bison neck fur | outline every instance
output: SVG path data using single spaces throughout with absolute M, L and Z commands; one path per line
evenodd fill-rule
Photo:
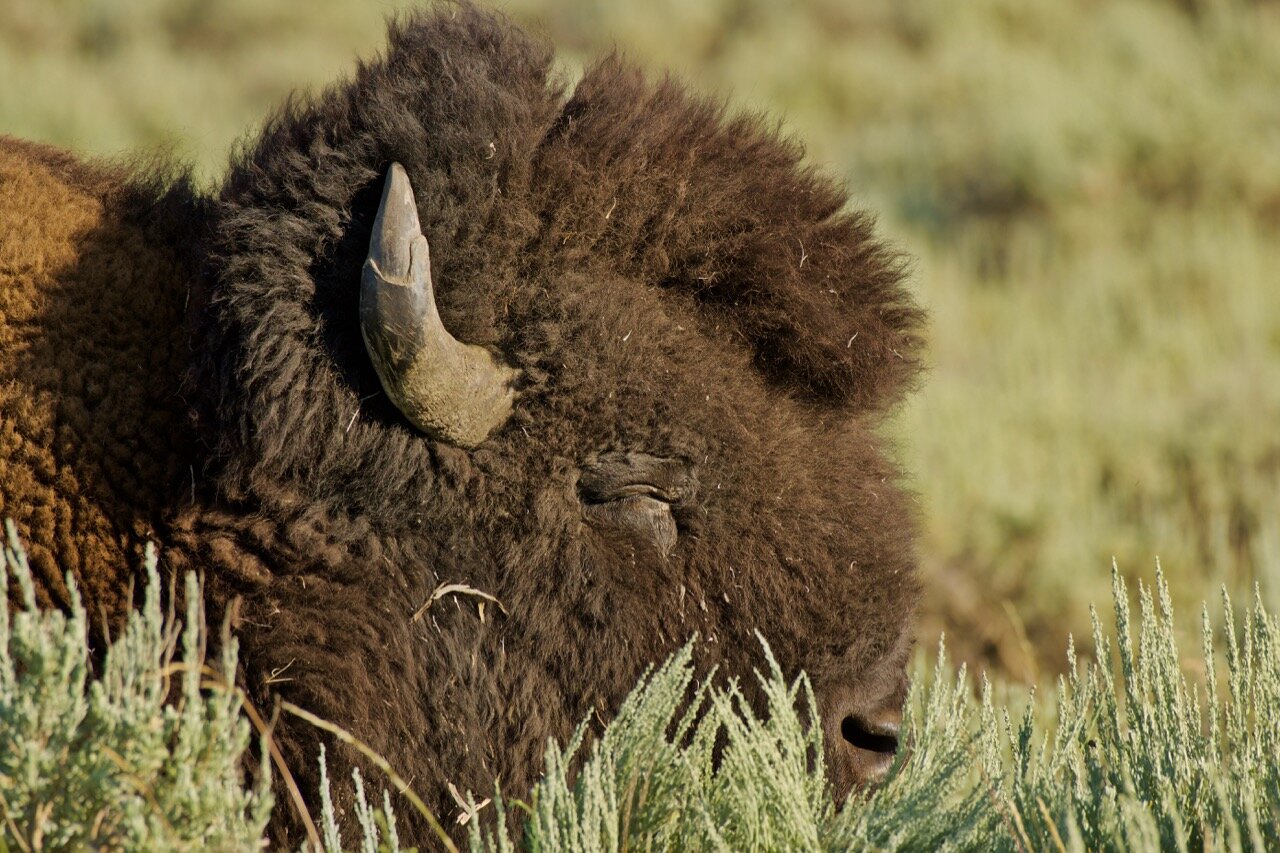
M 486 797 L 496 780 L 517 797 L 536 779 L 547 737 L 564 737 L 584 718 L 604 722 L 643 670 L 698 634 L 701 663 L 750 680 L 761 630 L 788 671 L 808 670 L 823 702 L 900 703 L 916 590 L 911 504 L 877 427 L 916 377 L 921 315 L 903 287 L 904 265 L 832 179 L 803 163 L 801 147 L 760 116 L 736 116 L 669 79 L 652 82 L 615 57 L 592 66 L 570 93 L 553 70 L 550 48 L 489 13 L 454 4 L 393 22 L 386 52 L 318 96 L 290 100 L 235 155 L 220 190 L 203 198 L 174 170 L 83 164 L 51 150 L 5 139 L 0 154 L 0 514 L 15 517 L 40 573 L 45 605 L 66 605 L 59 569 L 70 570 L 107 626 L 123 612 L 142 542 L 158 540 L 168 571 L 200 570 L 217 617 L 228 614 L 242 650 L 241 685 L 263 710 L 283 697 L 343 726 L 385 756 L 443 818 L 457 812 L 448 785 Z M 356 322 L 359 280 L 384 172 L 399 161 L 414 184 L 444 325 L 460 340 L 489 348 L 520 373 L 514 415 L 474 451 L 428 440 L 382 394 Z M 682 482 L 661 549 L 619 520 L 605 486 L 633 466 Z M 316 801 L 318 731 L 284 718 L 275 732 L 301 788 Z M 296 844 L 298 830 L 282 797 L 276 837 Z M 328 743 L 337 774 L 362 761 L 354 751 Z M 462 593 L 439 594 L 451 583 L 482 591 L 502 604 Z M 428 840 L 407 807 L 402 835 Z M 351 816 L 348 787 L 339 784 L 338 806 Z M 838 791 L 858 779 L 834 773 Z

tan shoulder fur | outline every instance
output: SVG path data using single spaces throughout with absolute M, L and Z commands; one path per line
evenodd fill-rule
M 126 169 L 88 164 L 56 149 L 0 137 L 0 518 L 12 518 L 28 547 L 43 606 L 67 604 L 63 572 L 73 573 L 94 615 L 121 613 L 146 540 L 155 536 L 160 510 L 176 483 L 190 475 L 181 446 L 183 408 L 175 395 L 185 286 L 171 250 L 156 245 L 122 207 L 131 207 Z

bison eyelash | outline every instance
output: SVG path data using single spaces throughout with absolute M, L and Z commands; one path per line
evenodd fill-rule
M 681 490 L 669 490 L 647 483 L 637 483 L 623 486 L 607 493 L 583 494 L 583 502 L 589 504 L 600 504 L 618 501 L 633 497 L 643 497 L 676 507 L 682 503 L 684 496 Z

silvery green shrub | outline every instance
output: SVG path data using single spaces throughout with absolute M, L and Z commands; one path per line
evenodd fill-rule
M 1179 650 L 1169 590 L 1158 570 L 1154 589 L 1139 585 L 1136 616 L 1122 578 L 1113 571 L 1114 630 L 1093 619 L 1097 661 L 1080 661 L 1068 643 L 1068 669 L 1047 699 L 997 693 L 948 667 L 942 646 L 930 677 L 920 669 L 907 704 L 903 749 L 885 784 L 838 807 L 824 785 L 822 738 L 806 724 L 814 699 L 806 677 L 786 680 L 763 643 L 761 680 L 768 713 L 754 714 L 737 685 L 696 679 L 689 645 L 641 681 L 600 738 L 588 738 L 585 724 L 566 744 L 548 744 L 545 776 L 524 799 L 464 792 L 470 850 L 576 851 L 801 849 L 1112 850 L 1264 850 L 1280 839 L 1280 628 L 1259 597 L 1241 614 L 1224 593 L 1222 628 L 1215 630 L 1204 609 L 1197 662 Z M 85 612 L 73 583 L 71 612 L 39 612 L 25 555 L 9 526 L 0 586 L 20 604 L 0 613 L 0 850 L 92 847 L 138 849 L 250 849 L 261 846 L 272 803 L 265 762 L 250 782 L 242 759 L 252 736 L 237 693 L 219 673 L 235 672 L 235 643 L 226 641 L 219 670 L 202 667 L 205 639 L 198 583 L 187 577 L 183 622 L 162 613 L 154 553 L 148 553 L 143 604 L 107 650 L 98 672 L 90 670 Z M 356 823 L 341 834 L 324 777 L 319 825 L 324 849 L 401 850 L 387 780 L 377 780 L 378 797 L 355 775 Z
M 147 551 L 144 601 L 106 651 L 97 672 L 90 665 L 86 612 L 72 578 L 66 577 L 71 596 L 70 613 L 37 610 L 30 568 L 12 526 L 7 524 L 0 585 L 7 600 L 15 583 L 19 606 L 0 610 L 0 849 L 19 850 L 95 848 L 141 850 L 253 849 L 260 846 L 272 804 L 265 764 L 256 783 L 247 784 L 242 756 L 252 734 L 237 691 L 202 675 L 205 636 L 199 587 L 193 575 L 186 577 L 186 611 L 183 623 L 162 612 L 155 551 Z M 235 643 L 225 643 L 219 671 L 235 673 Z M 175 701 L 171 701 L 171 679 L 178 679 Z
M 997 703 L 985 678 L 978 696 L 963 670 L 951 673 L 941 648 L 932 678 L 917 678 L 908 703 L 903 751 L 884 785 L 837 808 L 824 790 L 821 738 L 807 728 L 798 709 L 814 702 L 805 677 L 787 684 L 764 647 L 769 668 L 760 675 L 769 711 L 763 718 L 746 709 L 735 686 L 717 690 L 695 681 L 689 648 L 682 650 L 638 687 L 601 739 L 588 744 L 582 735 L 547 750 L 547 775 L 515 813 L 528 816 L 522 832 L 504 824 L 471 833 L 472 850 L 770 849 L 1035 850 L 1264 850 L 1280 840 L 1280 631 L 1258 596 L 1238 626 L 1230 599 L 1223 593 L 1224 628 L 1215 635 L 1206 610 L 1202 616 L 1202 682 L 1188 678 L 1175 637 L 1169 591 L 1158 569 L 1154 590 L 1139 586 L 1136 623 L 1124 581 L 1113 572 L 1114 634 L 1104 631 L 1095 614 L 1096 662 L 1081 662 L 1068 645 L 1068 669 L 1047 706 L 1025 697 L 1021 714 Z M 583 758 L 580 772 L 571 773 L 574 757 Z

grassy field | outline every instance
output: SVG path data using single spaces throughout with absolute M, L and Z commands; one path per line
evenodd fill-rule
M 1280 608 L 1280 5 L 1260 0 L 652 0 L 511 0 L 502 7 L 558 43 L 568 75 L 602 50 L 617 47 L 648 67 L 671 67 L 697 87 L 782 116 L 819 164 L 845 177 L 860 202 L 881 212 L 884 230 L 918 258 L 913 283 L 933 314 L 929 382 L 894 423 L 922 505 L 927 599 L 920 635 L 927 648 L 944 628 L 953 653 L 1025 681 L 1062 669 L 1065 633 L 1089 638 L 1088 603 L 1108 601 L 1112 557 L 1126 576 L 1151 577 L 1158 555 L 1183 613 L 1228 588 L 1259 586 L 1269 607 Z M 195 160 L 205 181 L 216 181 L 228 148 L 290 90 L 331 81 L 379 46 L 383 17 L 408 3 L 310 0 L 5 0 L 0 25 L 0 131 L 101 154 L 164 144 Z

